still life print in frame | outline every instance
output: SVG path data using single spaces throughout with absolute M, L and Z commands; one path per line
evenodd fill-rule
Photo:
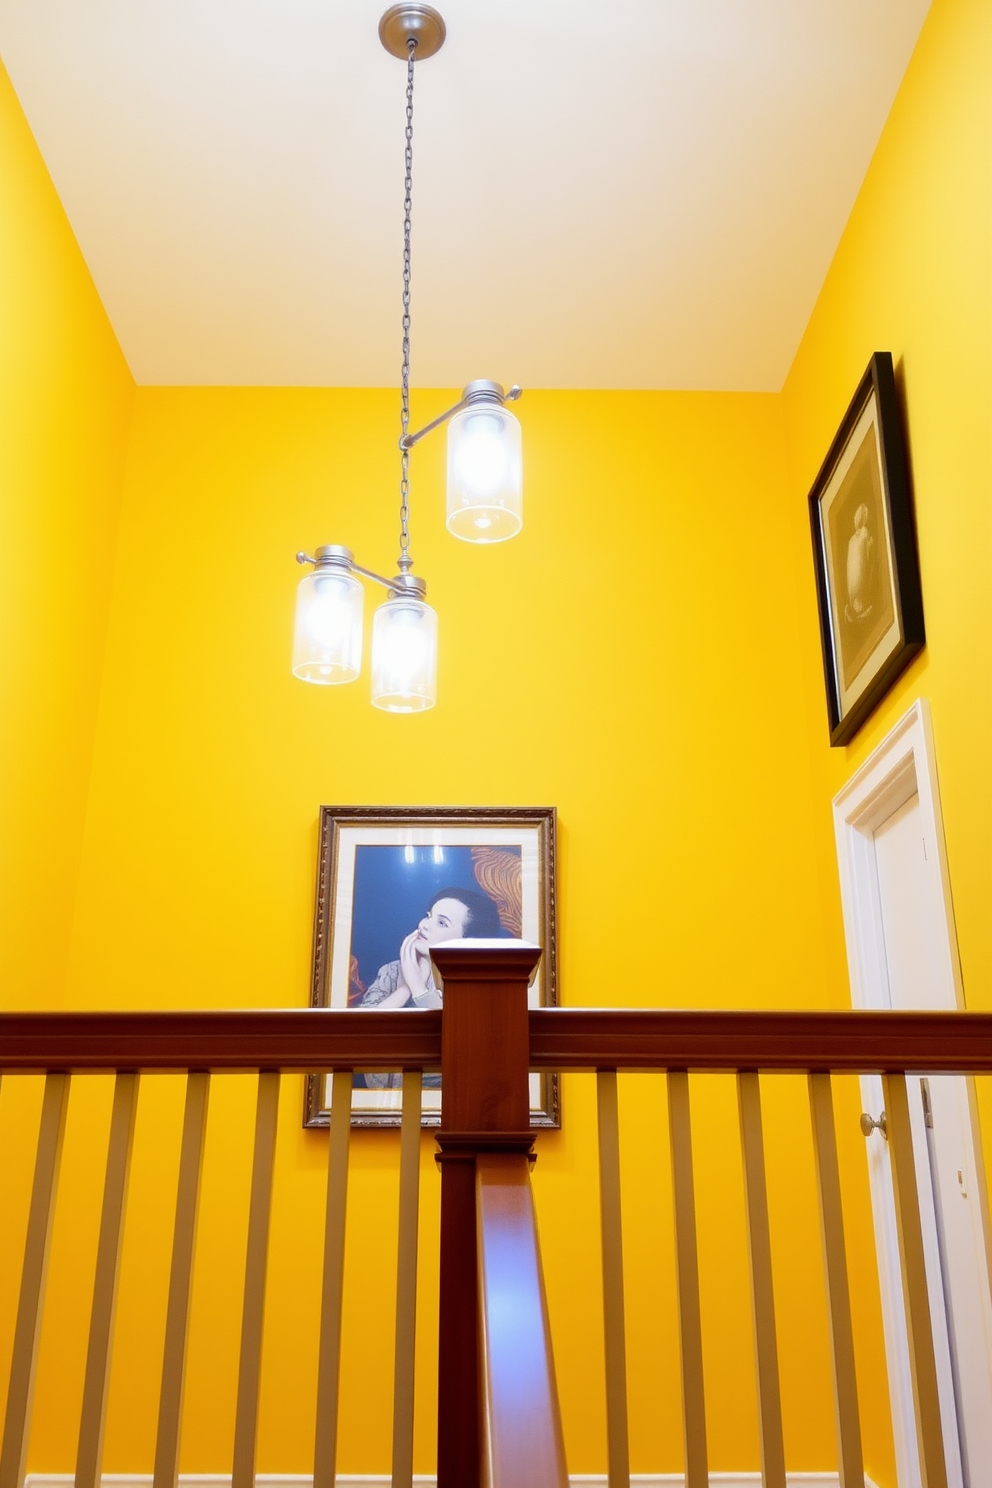
M 831 746 L 847 744 L 925 643 L 922 596 L 916 537 L 902 427 L 891 355 L 874 353 L 809 496 Z
M 555 808 L 325 807 L 321 807 L 310 1004 L 317 1007 L 416 1011 L 443 1006 L 443 993 L 430 962 L 430 947 L 446 940 L 467 937 L 523 939 L 540 945 L 544 953 L 528 995 L 532 1006 L 553 1006 L 557 999 L 555 916 Z M 402 1075 L 380 1071 L 354 1074 L 352 1124 L 398 1126 L 401 1114 Z M 556 1128 L 560 1123 L 557 1075 L 531 1075 L 531 1125 Z M 315 1073 L 306 1078 L 305 1126 L 329 1124 L 332 1081 L 328 1075 Z M 422 1120 L 424 1125 L 438 1125 L 441 1107 L 440 1074 L 424 1074 Z

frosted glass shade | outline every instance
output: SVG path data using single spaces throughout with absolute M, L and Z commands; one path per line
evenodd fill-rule
M 293 658 L 293 674 L 301 680 L 323 685 L 332 685 L 353 681 L 361 669 L 363 614 L 363 588 L 360 582 L 344 569 L 328 571 L 319 568 L 303 577 L 298 585 Z
M 374 616 L 372 646 L 372 704 L 380 709 L 401 713 L 422 711 L 433 706 L 436 700 L 437 615 L 424 601 L 404 596 L 391 598 L 378 608 Z
M 487 403 L 465 408 L 449 421 L 447 441 L 447 527 L 453 535 L 467 541 L 479 543 L 499 542 L 515 536 L 522 528 L 522 469 L 520 425 L 514 415 L 498 404 Z

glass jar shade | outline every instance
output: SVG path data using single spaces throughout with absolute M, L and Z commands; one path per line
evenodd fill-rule
M 319 568 L 303 577 L 298 586 L 294 640 L 293 673 L 298 679 L 322 685 L 332 685 L 353 681 L 359 674 L 361 668 L 364 591 L 361 583 L 345 569 L 325 571 Z
M 380 709 L 400 713 L 418 712 L 432 707 L 436 700 L 437 616 L 430 606 L 419 600 L 403 596 L 390 598 L 374 614 L 372 645 L 372 704 Z
M 522 466 L 520 425 L 514 415 L 498 404 L 486 404 L 466 407 L 449 421 L 447 440 L 447 528 L 453 535 L 467 541 L 479 543 L 499 542 L 515 536 L 522 528 Z

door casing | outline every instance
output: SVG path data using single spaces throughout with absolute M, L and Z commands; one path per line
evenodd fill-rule
M 834 821 L 853 1006 L 885 1009 L 892 1006 L 874 833 L 917 795 L 919 823 L 927 848 L 927 910 L 939 948 L 931 1006 L 935 1008 L 965 1008 L 936 773 L 931 718 L 928 703 L 919 698 L 833 800 Z M 868 1153 L 898 1477 L 903 1488 L 915 1488 L 921 1481 L 890 1169 L 883 1141 L 876 1135 L 869 1139 Z M 969 1154 L 961 1160 L 968 1166 L 980 1234 L 976 1248 L 982 1257 L 974 1284 L 988 1337 L 992 1339 L 992 1283 L 989 1276 L 990 1236 L 989 1211 L 973 1081 L 970 1077 L 942 1077 L 940 1086 L 957 1086 Z M 957 1432 L 946 1315 L 942 1290 L 933 1205 L 923 1217 L 945 1439 L 951 1468 Z M 919 1193 L 933 1197 L 922 1108 L 916 1115 Z M 865 1108 L 876 1116 L 881 1103 L 881 1079 L 868 1075 L 861 1080 Z M 918 1081 L 909 1079 L 912 1110 Z M 949 1472 L 949 1482 L 961 1482 L 960 1472 Z

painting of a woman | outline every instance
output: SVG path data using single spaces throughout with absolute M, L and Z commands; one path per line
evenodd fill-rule
M 421 1035 L 431 1040 L 430 1026 L 440 1022 L 445 988 L 431 961 L 436 947 L 455 940 L 498 942 L 523 939 L 542 946 L 544 956 L 528 989 L 528 1004 L 536 1007 L 555 1001 L 554 808 L 378 807 L 325 807 L 321 808 L 311 1005 L 354 1014 L 427 1012 Z M 403 1073 L 381 1067 L 352 1070 L 351 1118 L 356 1125 L 393 1126 L 402 1123 Z M 323 1071 L 308 1077 L 305 1124 L 327 1126 L 331 1119 L 333 1077 Z M 538 1125 L 557 1125 L 556 1076 L 531 1076 L 532 1118 Z M 425 1125 L 437 1125 L 442 1112 L 441 1076 L 435 1063 L 422 1069 L 420 1115 Z
M 415 929 L 406 936 L 400 945 L 398 958 L 380 967 L 376 977 L 361 999 L 359 1007 L 383 1010 L 407 1008 L 441 1008 L 443 995 L 434 983 L 430 960 L 431 947 L 449 940 L 461 938 L 489 938 L 501 935 L 502 929 L 497 906 L 487 894 L 459 887 L 449 887 L 440 889 L 430 900 L 426 912 Z
M 442 992 L 435 984 L 430 958 L 431 948 L 445 941 L 468 937 L 487 938 L 502 934 L 497 906 L 487 894 L 459 887 L 440 889 L 431 899 L 426 912 L 417 925 L 401 942 L 398 958 L 381 966 L 375 979 L 362 997 L 359 1007 L 377 1010 L 434 1009 L 442 1007 Z M 370 1089 L 398 1089 L 402 1087 L 402 1076 L 396 1073 L 370 1072 L 355 1076 L 355 1084 Z M 424 1079 L 424 1089 L 439 1089 L 440 1077 L 428 1074 Z

